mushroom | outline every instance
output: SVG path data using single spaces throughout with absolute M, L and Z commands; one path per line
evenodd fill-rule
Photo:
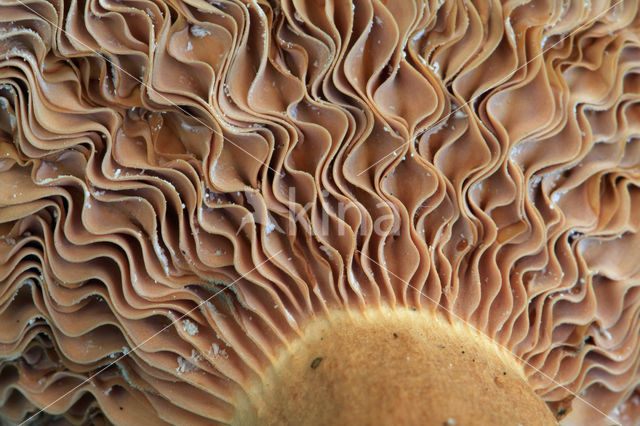
M 640 149 L 638 1 L 480 1 L 100 0 L 74 1 L 16 0 L 0 4 L 0 186 L 0 417 L 11 423 L 136 424 L 534 424 L 635 424 L 640 420 L 639 357 Z

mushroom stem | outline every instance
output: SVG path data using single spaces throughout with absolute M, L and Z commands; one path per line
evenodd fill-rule
M 246 406 L 238 408 L 233 424 L 294 424 L 298 425 L 341 424 L 513 424 L 557 424 L 546 404 L 527 385 L 522 367 L 511 354 L 465 324 L 453 322 L 432 314 L 401 310 L 379 310 L 361 314 L 331 313 L 330 318 L 314 319 L 305 329 L 303 337 L 282 353 L 278 360 L 265 375 L 266 379 L 253 387 Z

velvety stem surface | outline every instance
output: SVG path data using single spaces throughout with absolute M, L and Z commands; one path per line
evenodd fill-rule
M 528 424 L 556 424 L 555 419 L 546 405 L 525 382 L 522 367 L 513 356 L 483 335 L 460 323 L 451 323 L 443 318 L 411 311 L 379 310 L 358 314 L 332 313 L 331 317 L 313 320 L 304 330 L 304 335 L 283 352 L 277 362 L 251 392 L 249 405 L 239 408 L 234 424 L 350 424 L 354 425 L 407 424 L 509 425 Z

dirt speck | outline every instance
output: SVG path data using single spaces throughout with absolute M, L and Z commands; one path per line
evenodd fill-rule
M 323 358 L 321 357 L 316 357 L 311 363 L 311 365 L 310 365 L 312 369 L 316 369 L 320 364 Z

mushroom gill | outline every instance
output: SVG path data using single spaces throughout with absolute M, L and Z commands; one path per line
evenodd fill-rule
M 0 15 L 0 417 L 9 423 L 140 424 L 511 424 L 637 424 L 640 420 L 640 262 L 640 23 L 637 0 L 500 1 L 488 0 L 312 0 L 1 0 Z

